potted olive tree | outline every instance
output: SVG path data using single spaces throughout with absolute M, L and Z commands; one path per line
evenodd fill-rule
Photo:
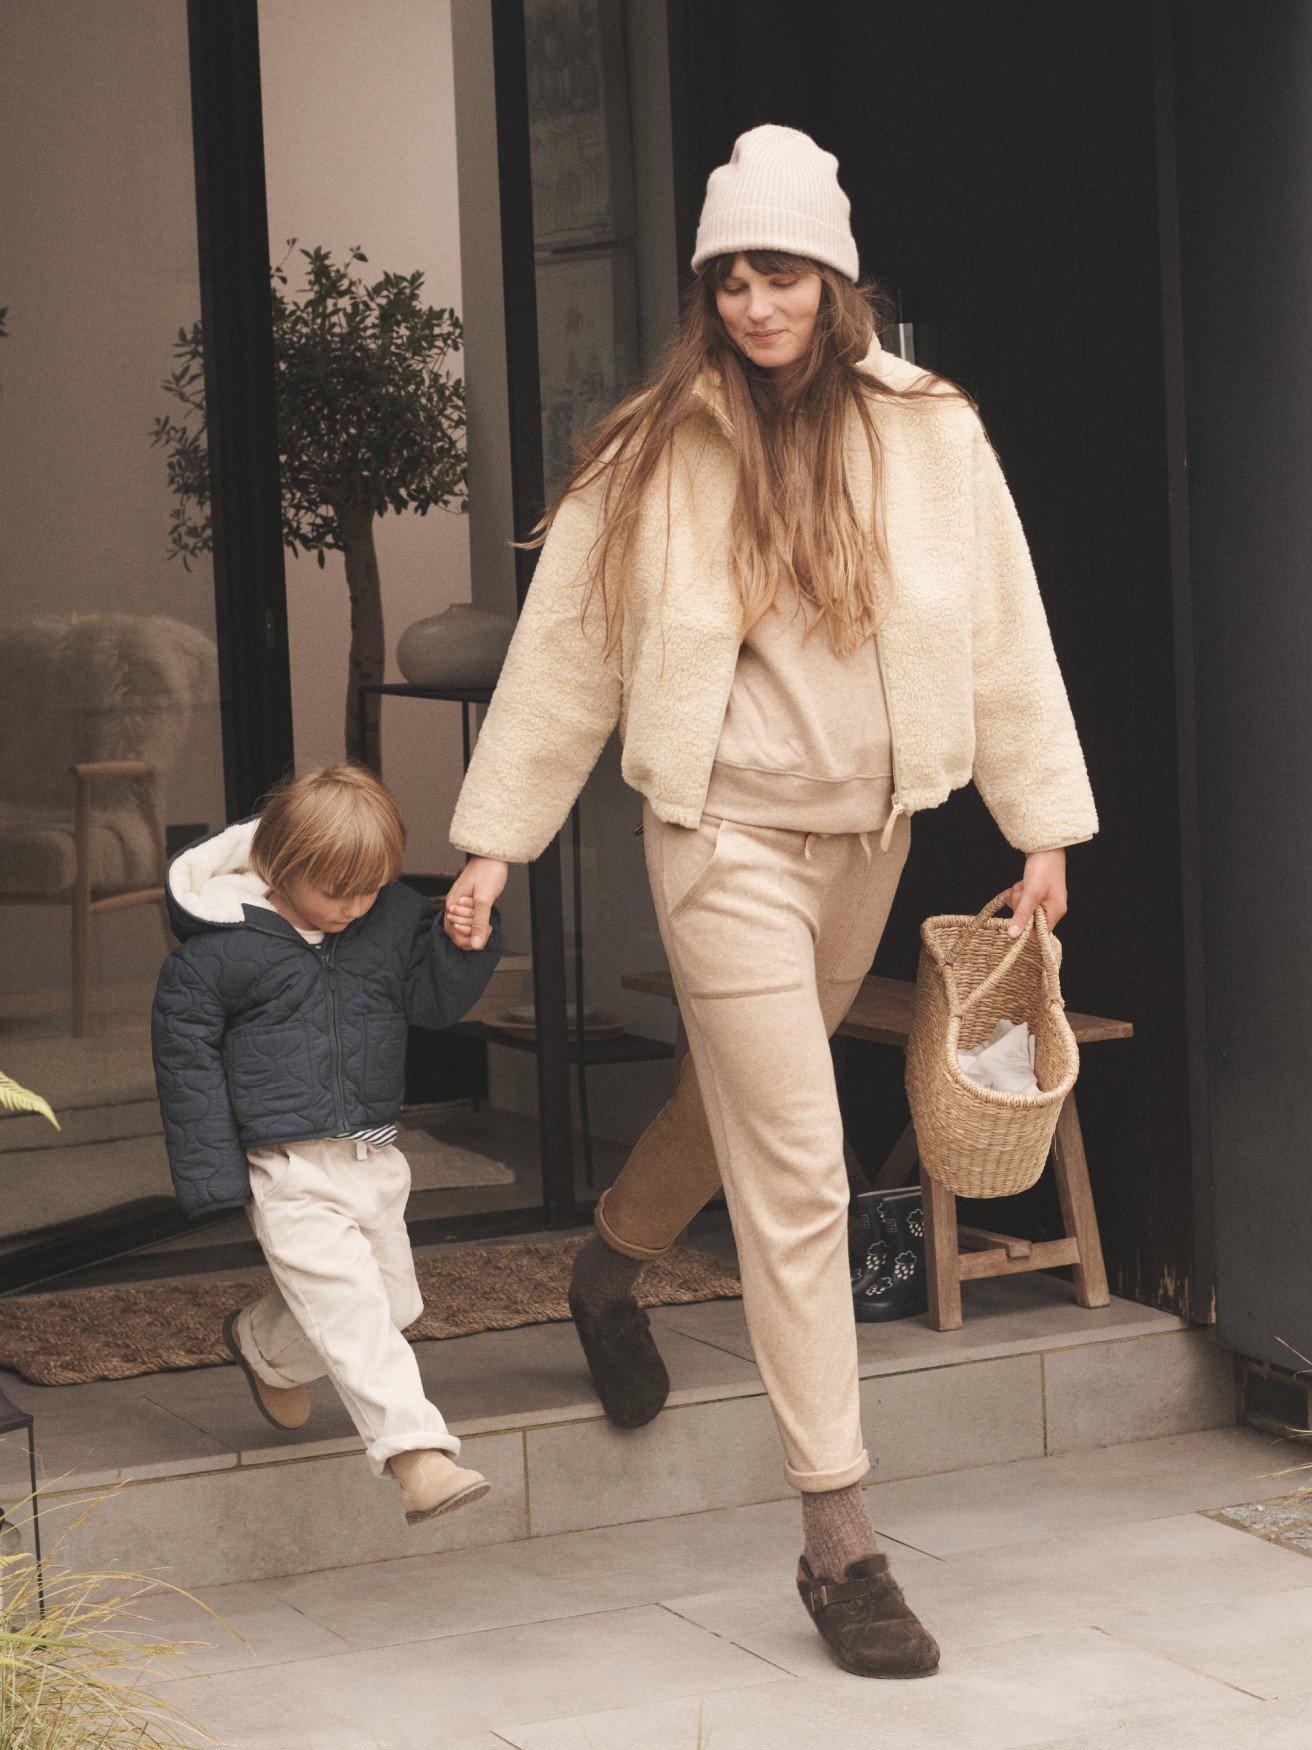
M 463 381 L 445 367 L 462 338 L 455 310 L 428 306 L 423 299 L 423 275 L 387 273 L 370 282 L 354 271 L 368 260 L 358 247 L 339 265 L 324 248 L 301 249 L 306 284 L 290 291 L 285 263 L 297 241 L 291 238 L 285 260 L 271 271 L 284 542 L 294 552 L 314 553 L 322 569 L 329 551 L 342 552 L 352 615 L 344 730 L 346 755 L 380 770 L 378 696 L 370 694 L 361 714 L 358 687 L 383 680 L 387 647 L 373 522 L 385 512 L 466 508 Z M 180 329 L 173 351 L 175 368 L 162 385 L 183 411 L 157 419 L 151 441 L 166 450 L 168 479 L 175 498 L 168 545 L 184 565 L 211 546 L 201 325 Z

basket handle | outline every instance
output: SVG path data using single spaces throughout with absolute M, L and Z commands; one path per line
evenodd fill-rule
M 1036 934 L 1038 939 L 1047 998 L 1050 1003 L 1064 1008 L 1064 1000 L 1061 993 L 1059 968 L 1053 936 L 1044 907 L 1041 903 L 1036 906 L 1033 916 Z
M 1043 906 L 1039 903 L 1034 912 L 1034 924 L 1039 943 L 1046 995 L 1049 1002 L 1062 1005 L 1058 969 L 1051 931 Z M 959 1013 L 963 1016 L 996 987 L 1023 951 L 1027 932 L 1019 936 L 986 979 L 981 982 L 960 1007 Z M 982 925 L 996 914 L 1006 902 L 1005 891 L 993 899 L 963 927 L 944 966 L 950 967 L 957 956 Z

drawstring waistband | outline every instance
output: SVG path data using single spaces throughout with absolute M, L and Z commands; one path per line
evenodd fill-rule
M 830 835 L 814 832 L 807 832 L 804 844 L 804 860 L 811 860 L 811 845 L 813 838 L 829 836 L 842 836 L 840 835 Z M 870 862 L 871 854 L 868 832 L 860 831 L 856 834 L 861 844 L 868 864 Z
M 879 845 L 880 851 L 885 853 L 889 850 L 898 819 L 907 813 L 904 803 L 894 799 L 890 813 L 880 836 Z M 806 860 L 811 860 L 811 845 L 814 837 L 840 836 L 814 832 L 807 832 L 804 845 L 804 856 Z M 865 831 L 861 831 L 856 834 L 860 841 L 868 864 L 871 857 L 869 834 Z

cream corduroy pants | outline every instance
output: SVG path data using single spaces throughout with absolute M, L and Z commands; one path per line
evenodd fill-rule
M 344 1139 L 324 1139 L 248 1150 L 252 1193 L 248 1215 L 274 1280 L 275 1288 L 239 1315 L 234 1335 L 252 1370 L 270 1385 L 285 1387 L 329 1377 L 365 1443 L 367 1459 L 378 1476 L 393 1453 L 432 1447 L 456 1456 L 461 1445 L 425 1394 L 414 1352 L 402 1333 L 424 1309 L 404 1219 L 410 1184 L 410 1167 L 400 1149 Z
M 856 1337 L 847 1249 L 848 1190 L 842 1128 L 829 1041 L 872 965 L 909 847 L 909 823 L 900 817 L 886 852 L 875 833 L 814 833 L 750 826 L 707 816 L 693 829 L 665 823 L 644 805 L 644 844 L 653 900 L 695 1068 L 637 1146 L 597 1214 L 605 1237 L 635 1256 L 657 1256 L 722 1181 L 737 1244 L 748 1332 L 782 1437 L 788 1481 L 802 1491 L 846 1487 L 870 1469 L 860 1427 Z M 714 1161 L 698 1145 L 702 1110 Z

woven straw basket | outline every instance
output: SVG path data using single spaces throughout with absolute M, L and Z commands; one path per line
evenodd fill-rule
M 1007 935 L 1008 921 L 994 916 L 1006 902 L 1001 894 L 974 917 L 946 915 L 925 919 L 912 1025 L 907 1046 L 906 1083 L 920 1158 L 928 1174 L 959 1196 L 979 1198 L 1011 1195 L 1032 1185 L 1043 1171 L 1061 1108 L 1079 1073 L 1078 1047 L 1066 1017 L 1059 983 L 1060 945 L 1052 935 L 1042 906 L 1035 911 L 1035 928 L 1013 942 Z M 983 1041 L 1000 1019 L 1026 1022 L 1034 1035 L 1038 1092 L 1020 1095 L 982 1087 L 963 1074 L 956 1054 Z

